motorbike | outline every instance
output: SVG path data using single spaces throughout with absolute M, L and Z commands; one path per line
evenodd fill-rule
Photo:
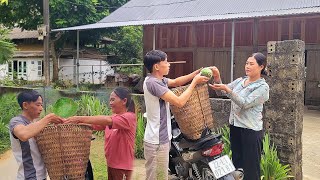
M 183 136 L 176 121 L 172 117 L 172 135 L 171 146 L 169 156 L 169 173 L 174 175 L 178 178 L 182 180 L 242 180 L 244 176 L 242 169 L 236 170 L 230 158 L 226 155 L 222 155 L 223 149 L 222 134 L 213 134 L 208 128 L 203 132 L 201 138 L 195 141 L 193 139 L 192 141 Z

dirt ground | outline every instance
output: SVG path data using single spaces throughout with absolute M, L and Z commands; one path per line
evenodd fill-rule
M 319 152 L 320 146 L 320 111 L 312 110 L 305 110 L 303 126 L 302 142 L 303 144 L 303 172 L 304 180 L 316 180 L 320 179 L 320 150 Z
M 310 110 L 305 109 L 302 140 L 303 142 L 303 174 L 304 180 L 316 180 L 320 179 L 320 130 L 319 131 L 320 123 L 320 111 Z M 0 156 L 0 180 L 14 180 L 17 170 L 17 166 L 14 158 L 11 151 L 9 151 L 4 154 Z M 144 160 L 137 159 L 134 164 L 134 168 L 133 177 L 134 180 L 141 180 L 145 179 L 145 175 Z

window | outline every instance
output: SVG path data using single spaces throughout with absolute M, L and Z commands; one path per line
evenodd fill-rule
M 12 77 L 14 79 L 25 79 L 26 81 L 27 75 L 27 61 L 19 60 L 12 60 L 12 61 L 8 63 L 8 75 Z
M 42 76 L 43 75 L 42 70 L 42 61 L 38 61 L 38 69 L 37 67 L 38 72 L 38 76 Z

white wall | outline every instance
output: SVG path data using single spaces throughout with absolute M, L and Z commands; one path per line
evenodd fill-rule
M 6 77 L 7 73 L 7 64 L 3 64 L 1 65 L 0 66 L 0 79 L 4 79 Z
M 79 83 L 90 83 L 99 84 L 100 82 L 100 73 L 99 75 L 100 70 L 100 66 L 93 66 L 93 72 L 92 69 L 92 65 L 100 65 L 100 63 L 105 66 L 101 66 L 101 82 L 103 85 L 105 78 L 106 75 L 112 75 L 114 74 L 114 70 L 109 66 L 108 65 L 107 67 L 108 63 L 102 60 L 102 61 L 96 59 L 90 60 L 86 60 L 80 59 L 79 62 L 80 66 L 79 67 Z M 70 66 L 74 64 L 74 59 L 60 59 L 59 63 L 59 67 L 63 68 L 59 71 L 59 79 L 64 81 L 69 80 L 73 82 L 74 82 L 74 78 L 73 74 L 74 70 L 74 67 L 63 67 L 64 66 Z M 92 71 L 93 73 L 93 81 L 92 78 Z M 86 65 L 88 66 L 83 66 Z
M 27 79 L 25 80 L 32 81 L 38 81 L 44 79 L 43 73 L 40 77 L 38 74 L 38 61 L 41 61 L 43 64 L 42 58 L 35 58 L 33 59 L 26 59 L 27 61 Z M 23 60 L 25 60 L 24 58 Z
M 22 76 L 18 76 L 18 80 L 19 79 L 23 78 L 24 80 L 33 81 L 38 81 L 43 79 L 44 78 L 41 74 L 39 77 L 38 72 L 38 61 L 42 61 L 42 58 L 13 58 L 12 61 L 19 61 L 26 62 L 26 74 Z M 6 64 L 4 64 L 0 65 L 0 79 L 4 79 L 8 74 L 8 65 L 12 64 L 10 63 Z

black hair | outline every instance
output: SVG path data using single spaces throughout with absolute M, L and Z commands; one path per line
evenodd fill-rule
M 42 99 L 42 97 L 37 91 L 33 90 L 27 90 L 29 91 L 24 91 L 18 94 L 17 99 L 18 103 L 22 110 L 23 110 L 23 102 L 36 102 L 40 96 Z
M 129 89 L 125 87 L 118 87 L 113 90 L 113 91 L 121 100 L 126 99 L 127 99 L 127 101 L 126 105 L 127 109 L 129 112 L 133 112 L 134 114 L 135 110 L 135 106 L 133 101 L 131 97 L 131 93 Z
M 262 64 L 264 67 L 261 71 L 262 76 L 263 75 L 267 75 L 266 67 L 267 65 L 267 61 L 266 56 L 259 52 L 255 53 L 252 54 L 252 55 L 260 67 Z
M 152 50 L 148 52 L 147 52 L 145 56 L 144 57 L 144 65 L 150 73 L 152 73 L 153 65 L 159 63 L 161 61 L 165 61 L 167 58 L 167 54 L 164 52 L 160 50 Z

